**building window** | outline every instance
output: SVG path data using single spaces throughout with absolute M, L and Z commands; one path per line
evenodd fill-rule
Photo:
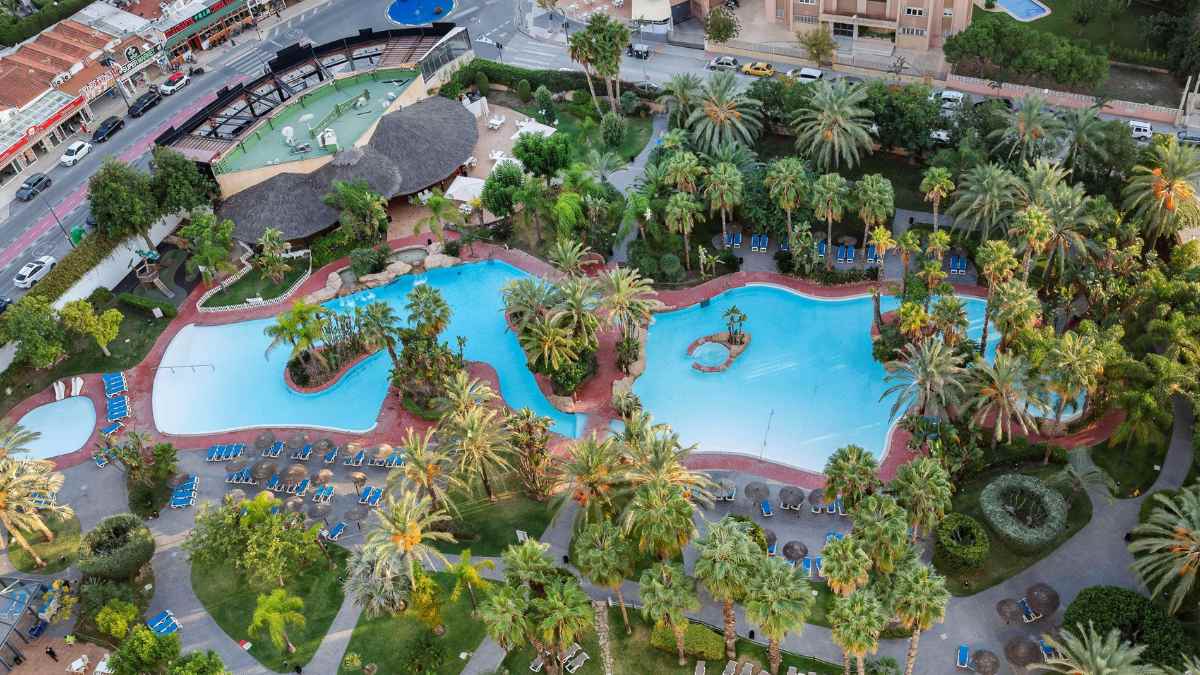
M 925 29 L 905 27 L 901 27 L 899 32 L 903 35 L 918 36 L 925 36 L 926 34 Z
M 811 24 L 818 24 L 818 17 L 815 16 L 797 15 L 794 18 L 794 23 Z
M 916 7 L 905 7 L 905 14 L 908 16 L 924 16 L 925 11 L 924 8 Z
M 795 0 L 797 4 L 810 5 L 816 5 L 818 1 L 814 0 Z
M 944 9 L 943 12 L 943 17 L 952 17 L 954 13 L 952 9 Z
M 783 20 L 785 17 L 785 5 L 781 2 L 776 3 L 776 20 Z

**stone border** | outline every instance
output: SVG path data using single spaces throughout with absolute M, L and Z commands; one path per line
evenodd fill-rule
M 699 338 L 691 343 L 687 349 L 687 355 L 692 356 L 695 350 L 704 344 L 710 343 L 722 345 L 727 349 L 728 353 L 724 362 L 717 366 L 705 366 L 695 362 L 691 364 L 692 368 L 700 372 L 709 373 L 722 372 L 728 369 L 733 363 L 750 345 L 751 337 L 749 333 L 743 332 L 744 340 L 741 344 L 733 344 L 729 342 L 729 335 L 726 330 Z

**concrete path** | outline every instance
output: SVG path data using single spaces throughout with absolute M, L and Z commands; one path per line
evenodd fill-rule
M 620 170 L 615 172 L 609 176 L 609 182 L 623 193 L 628 194 L 634 187 L 637 179 L 643 175 L 645 166 L 650 155 L 657 146 L 657 139 L 667 130 L 668 124 L 667 116 L 662 114 L 652 116 L 652 132 L 650 140 L 633 161 Z M 631 228 L 627 235 L 614 244 L 613 260 L 619 263 L 626 263 L 628 259 L 628 246 L 636 238 L 637 232 L 636 228 Z

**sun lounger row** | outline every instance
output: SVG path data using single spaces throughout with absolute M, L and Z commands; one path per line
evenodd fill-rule
M 330 502 L 334 495 L 334 487 L 331 485 L 323 485 L 317 487 L 314 493 L 313 501 L 317 503 Z
M 281 490 L 282 483 L 282 479 L 279 474 L 273 474 L 264 486 L 265 490 L 276 491 Z
M 742 245 L 742 233 L 727 233 L 724 238 L 725 248 L 740 248 Z
M 801 562 L 801 566 L 802 576 L 806 577 L 819 578 L 823 577 L 822 570 L 822 562 L 823 558 L 820 556 L 814 556 L 810 557 L 805 557 Z
M 344 466 L 349 466 L 362 467 L 366 459 L 366 454 L 364 450 L 360 450 L 353 455 L 348 457 L 344 461 Z
M 123 373 L 117 373 L 106 373 L 102 374 L 102 382 L 104 386 L 106 397 L 113 397 L 127 392 L 127 382 Z
M 180 625 L 174 615 L 168 610 L 164 610 L 148 620 L 147 623 L 151 630 L 160 635 L 166 636 L 175 633 L 180 629 Z
M 257 484 L 257 480 L 253 476 L 250 467 L 246 467 L 238 471 L 232 472 L 226 474 L 226 483 L 233 484 L 241 484 L 252 485 Z
M 368 485 L 363 488 L 358 501 L 359 504 L 365 504 L 369 506 L 374 507 L 378 505 L 382 497 L 383 492 L 382 488 L 375 488 L 369 485 Z
M 232 460 L 241 457 L 245 448 L 245 444 L 224 444 L 220 445 L 213 445 L 207 450 L 206 461 L 211 462 L 219 462 Z
M 187 508 L 194 504 L 196 493 L 198 486 L 198 476 L 193 474 L 186 479 L 174 489 L 170 505 L 173 508 Z
M 122 396 L 107 400 L 107 422 L 112 423 L 129 417 L 128 401 L 127 397 Z
M 715 501 L 736 501 L 737 490 L 736 485 L 730 487 L 728 491 L 718 494 L 714 497 Z
M 320 534 L 324 538 L 331 541 L 335 541 L 341 537 L 347 528 L 347 524 L 343 521 L 338 521 L 330 530 L 322 530 Z
M 283 441 L 275 441 L 272 445 L 262 451 L 262 456 L 270 458 L 278 458 L 281 454 L 285 444 Z
M 828 501 L 823 504 L 812 504 L 811 509 L 812 513 L 817 514 L 825 513 L 835 515 L 847 516 L 847 513 L 842 499 L 840 496 L 831 501 Z
M 306 461 L 310 458 L 313 448 L 312 444 L 307 444 L 291 454 L 291 460 Z
M 751 251 L 766 252 L 769 248 L 769 237 L 765 234 L 756 234 L 751 236 Z
M 36 507 L 48 507 L 55 503 L 57 498 L 57 492 L 44 493 L 42 492 L 34 492 L 29 495 Z
M 964 255 L 963 257 L 952 255 L 949 259 L 949 274 L 954 275 L 963 275 L 967 273 L 969 261 Z
M 402 452 L 394 452 L 385 458 L 373 458 L 368 461 L 368 466 L 377 467 L 392 468 L 402 466 L 404 461 L 404 456 Z

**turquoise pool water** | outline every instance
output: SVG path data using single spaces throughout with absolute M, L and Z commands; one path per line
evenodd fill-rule
M 880 457 L 889 434 L 891 401 L 879 401 L 886 386 L 884 367 L 872 358 L 869 331 L 873 316 L 870 296 L 834 301 L 813 299 L 778 287 L 755 284 L 716 295 L 706 307 L 696 305 L 656 316 L 647 336 L 647 369 L 632 388 L 657 421 L 670 424 L 686 443 L 698 443 L 700 450 L 744 453 L 820 472 L 829 454 L 838 447 L 856 443 Z M 685 352 L 695 338 L 725 329 L 722 314 L 735 303 L 748 317 L 744 329 L 752 335 L 751 346 L 723 373 L 703 373 L 691 368 L 695 359 Z M 970 323 L 968 335 L 980 339 L 985 306 L 983 300 L 964 298 Z M 883 312 L 897 308 L 894 298 L 883 299 Z M 993 353 L 999 336 L 990 332 L 989 354 Z
M 429 24 L 435 21 L 444 21 L 446 16 L 454 9 L 454 0 L 394 0 L 389 6 L 387 14 L 390 20 L 398 24 L 413 26 Z
M 28 444 L 29 453 L 17 455 L 20 459 L 44 459 L 77 451 L 87 442 L 96 427 L 96 411 L 91 399 L 84 396 L 72 396 L 34 408 L 21 417 L 18 423 L 27 429 L 42 434 L 39 438 Z
M 1049 14 L 1050 10 L 1044 5 L 1036 0 L 998 0 L 998 4 L 1006 11 L 1015 18 L 1020 21 L 1033 21 Z
M 281 347 L 264 356 L 269 340 L 262 331 L 272 320 L 254 320 L 218 326 L 185 326 L 168 345 L 154 382 L 153 408 L 156 427 L 164 433 L 191 435 L 258 427 L 304 427 L 363 433 L 373 429 L 386 394 L 391 363 L 385 351 L 360 363 L 331 388 L 316 394 L 299 394 L 288 387 L 282 378 L 289 350 Z M 334 311 L 344 311 L 379 299 L 392 305 L 398 316 L 405 320 L 405 297 L 416 283 L 428 283 L 438 288 L 454 311 L 452 321 L 442 339 L 454 346 L 457 335 L 466 337 L 465 357 L 490 364 L 497 372 L 503 397 L 512 408 L 528 407 L 554 421 L 554 431 L 575 438 L 584 425 L 584 416 L 563 413 L 552 407 L 539 390 L 518 343 L 504 321 L 500 288 L 509 281 L 527 274 L 504 262 L 490 261 L 434 270 L 419 276 L 405 275 L 389 285 L 326 303 Z

